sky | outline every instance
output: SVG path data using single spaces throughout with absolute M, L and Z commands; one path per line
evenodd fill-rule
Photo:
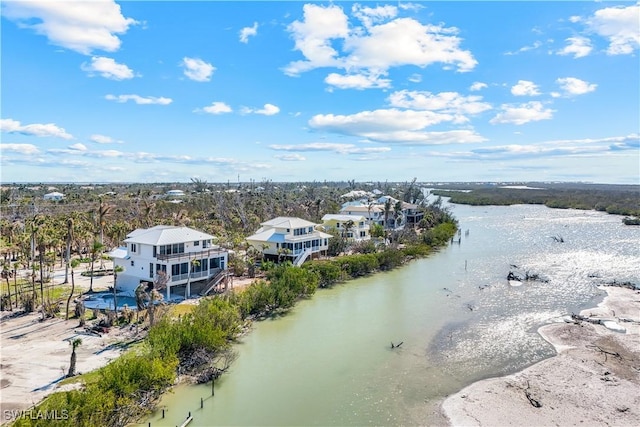
M 364 2 L 230 1 L 6 1 L 1 2 L 0 162 L 2 182 L 188 182 L 194 179 L 210 182 L 389 181 L 575 181 L 640 185 L 640 3 L 614 1 Z

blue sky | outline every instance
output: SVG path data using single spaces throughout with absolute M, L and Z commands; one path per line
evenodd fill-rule
M 416 178 L 420 181 L 580 181 L 639 184 L 640 174 L 640 7 L 638 2 L 341 2 L 183 2 L 105 1 L 78 2 L 44 1 L 2 1 L 1 6 L 1 181 L 6 182 L 182 182 L 195 178 L 213 182 L 261 180 L 286 181 L 404 181 Z

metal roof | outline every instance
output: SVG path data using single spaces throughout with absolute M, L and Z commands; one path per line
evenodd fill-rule
M 157 246 L 178 243 L 184 243 L 197 241 L 214 239 L 215 236 L 190 228 L 182 226 L 173 226 L 159 225 L 148 229 L 137 229 L 127 235 L 126 243 L 135 243 L 152 245 Z
M 265 229 L 264 225 L 268 227 L 283 228 L 287 228 L 291 229 L 307 227 L 314 227 L 319 224 L 313 223 L 309 221 L 295 217 L 278 217 L 260 224 L 264 227 L 261 229 Z M 257 231 L 260 232 L 260 230 Z

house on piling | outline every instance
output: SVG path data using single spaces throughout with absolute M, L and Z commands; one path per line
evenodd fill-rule
M 290 260 L 294 265 L 299 266 L 306 260 L 325 253 L 328 249 L 328 242 L 332 235 L 316 229 L 320 225 L 306 220 L 294 217 L 278 217 L 262 223 L 261 227 L 252 235 L 246 238 L 247 243 L 262 253 L 264 258 L 277 261 Z
M 203 285 L 201 294 L 206 294 L 227 281 L 228 251 L 212 243 L 215 236 L 188 227 L 159 225 L 146 229 L 137 229 L 128 234 L 124 242 L 126 246 L 116 249 L 110 253 L 116 266 L 122 267 L 124 271 L 117 275 L 116 290 L 133 294 L 140 284 L 154 282 L 161 274 L 166 281 L 165 301 L 177 297 L 191 297 L 191 285 L 197 282 Z M 172 290 L 177 288 L 182 292 L 172 295 Z

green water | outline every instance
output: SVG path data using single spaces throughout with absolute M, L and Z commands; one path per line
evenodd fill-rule
M 428 258 L 416 260 L 399 269 L 348 282 L 328 290 L 320 290 L 309 300 L 302 301 L 286 316 L 256 323 L 236 347 L 240 355 L 229 372 L 215 383 L 215 396 L 211 397 L 211 385 L 183 385 L 164 395 L 158 410 L 140 425 L 179 426 L 190 412 L 194 419 L 190 426 L 280 426 L 443 425 L 447 423 L 437 408 L 444 397 L 477 380 L 513 372 L 555 354 L 536 332 L 538 326 L 552 319 L 596 304 L 603 294 L 596 286 L 610 279 L 640 281 L 640 227 L 624 227 L 618 217 L 595 212 L 553 210 L 538 206 L 498 207 L 456 207 L 454 212 L 463 230 L 470 228 L 469 236 L 462 235 L 462 245 L 453 245 Z M 506 279 L 511 263 L 546 276 L 550 280 L 511 288 Z M 565 243 L 556 245 L 549 235 L 565 235 Z M 400 348 L 391 349 L 391 343 L 404 342 Z

